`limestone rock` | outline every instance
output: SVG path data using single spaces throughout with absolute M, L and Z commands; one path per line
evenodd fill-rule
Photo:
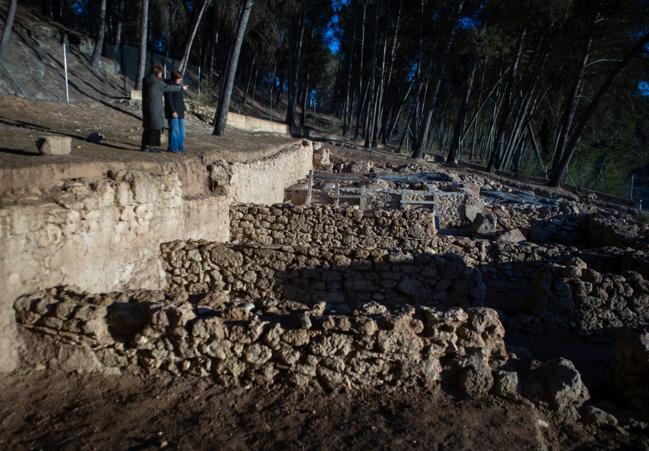
M 351 164 L 348 171 L 354 174 L 362 174 L 369 173 L 372 168 L 372 163 L 371 163 L 367 161 L 359 161 Z
M 486 396 L 492 388 L 494 383 L 492 372 L 486 357 L 483 353 L 476 353 L 468 356 L 459 356 L 454 358 L 453 365 L 458 368 L 458 377 L 457 381 L 458 387 L 461 393 L 472 398 L 480 398 Z
M 519 243 L 526 241 L 526 238 L 520 230 L 520 229 L 516 228 L 506 232 L 499 236 L 497 240 L 502 242 Z
M 478 234 L 485 235 L 492 234 L 497 231 L 497 220 L 496 216 L 492 214 L 488 214 L 478 213 L 475 218 L 472 225 L 473 231 Z
M 514 398 L 518 396 L 518 389 L 519 381 L 518 374 L 514 371 L 509 371 L 499 370 L 494 372 L 494 388 L 496 393 L 501 396 L 509 398 Z
M 544 379 L 545 390 L 547 398 L 555 408 L 560 409 L 570 407 L 578 407 L 591 397 L 587 388 L 583 383 L 580 374 L 571 361 L 564 358 L 557 358 L 546 362 L 542 365 L 541 369 Z
M 72 143 L 72 138 L 65 136 L 47 136 L 42 138 L 37 141 L 37 146 L 41 154 L 46 155 L 67 155 L 71 153 Z
M 474 221 L 478 214 L 484 214 L 484 203 L 476 196 L 474 197 L 468 196 L 464 208 L 464 212 L 465 216 L 471 223 Z M 479 195 L 479 188 L 478 193 Z
M 586 406 L 581 410 L 582 420 L 587 423 L 599 426 L 616 427 L 618 424 L 618 420 L 614 416 L 607 412 L 601 409 L 594 406 Z

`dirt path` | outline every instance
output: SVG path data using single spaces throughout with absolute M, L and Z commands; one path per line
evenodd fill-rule
M 191 449 L 527 449 L 642 446 L 641 440 L 610 431 L 598 432 L 578 426 L 557 426 L 532 407 L 499 399 L 476 401 L 459 400 L 441 393 L 368 392 L 354 395 L 299 391 L 286 387 L 224 389 L 204 379 L 161 377 L 74 375 L 43 371 L 29 374 L 16 374 L 0 378 L 0 448 L 9 449 Z

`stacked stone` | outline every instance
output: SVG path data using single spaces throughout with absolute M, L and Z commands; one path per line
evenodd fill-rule
M 253 205 L 240 205 L 231 208 L 230 213 L 231 240 L 266 245 L 292 245 L 297 244 L 320 246 L 328 248 L 349 247 L 378 248 L 412 248 L 412 246 L 426 246 L 433 243 L 436 233 L 432 212 L 421 210 L 377 210 L 365 212 L 352 208 L 336 208 L 328 205 L 298 206 L 282 204 L 270 207 Z
M 644 414 L 649 414 L 649 386 L 647 382 L 649 378 L 649 328 L 645 327 L 637 330 L 628 329 L 622 330 L 617 334 L 615 346 L 615 363 L 613 369 L 613 384 L 620 394 L 634 407 L 640 409 Z
M 453 255 L 437 255 L 433 252 L 411 253 L 381 249 L 344 248 L 332 249 L 318 247 L 286 246 L 274 248 L 249 246 L 231 246 L 222 244 L 190 241 L 169 243 L 162 246 L 163 261 L 171 286 L 192 293 L 206 293 L 212 291 L 226 290 L 234 296 L 251 299 L 270 298 L 280 299 L 285 298 L 309 304 L 323 301 L 345 309 L 370 301 L 376 301 L 391 305 L 414 304 L 441 306 L 482 306 L 484 295 L 484 285 L 479 272 L 467 266 L 460 257 Z
M 24 337 L 37 337 L 27 340 L 26 358 L 34 364 L 42 356 L 46 341 L 43 336 L 57 337 L 58 347 L 85 348 L 85 354 L 73 362 L 77 371 L 95 370 L 98 363 L 110 371 L 143 368 L 151 370 L 161 369 L 212 377 L 227 386 L 249 381 L 268 383 L 286 381 L 299 385 L 319 385 L 328 389 L 351 388 L 385 385 L 419 385 L 434 387 L 446 371 L 460 387 L 469 386 L 472 394 L 478 395 L 490 390 L 493 383 L 492 371 L 501 367 L 507 359 L 503 338 L 504 330 L 495 311 L 483 308 L 441 310 L 428 307 L 405 307 L 391 312 L 378 303 L 369 303 L 354 309 L 349 315 L 325 313 L 322 306 L 309 310 L 296 310 L 283 315 L 265 313 L 246 306 L 228 305 L 221 312 L 188 302 L 186 295 L 144 291 L 91 295 L 70 289 L 55 289 L 20 298 L 16 304 L 17 319 Z M 63 363 L 49 354 L 42 363 L 53 367 Z M 468 382 L 477 379 L 486 380 L 476 392 Z
M 549 331 L 568 332 L 575 332 L 581 335 L 601 335 L 612 331 L 617 328 L 628 327 L 635 328 L 649 325 L 649 282 L 639 273 L 628 271 L 623 274 L 600 273 L 591 268 L 581 259 L 574 257 L 560 264 L 554 263 L 549 264 L 536 275 L 533 291 L 534 295 L 530 311 L 534 316 L 529 318 L 527 324 L 520 325 L 527 331 L 543 334 Z
M 613 217 L 609 216 L 595 216 L 587 217 L 587 234 L 589 245 L 598 247 L 609 246 L 624 248 L 628 247 L 641 250 L 649 250 L 649 224 L 640 224 L 628 215 L 618 215 Z

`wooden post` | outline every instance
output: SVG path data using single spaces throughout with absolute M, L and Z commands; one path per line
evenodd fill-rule
M 360 207 L 361 211 L 365 211 L 366 207 L 366 187 L 364 186 L 361 187 L 360 202 Z

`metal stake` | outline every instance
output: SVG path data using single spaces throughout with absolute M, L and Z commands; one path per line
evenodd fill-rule
M 312 202 L 313 193 L 313 189 L 314 177 L 313 171 L 312 169 L 309 173 L 309 179 L 307 197 L 307 205 L 310 205 Z
M 66 42 L 63 42 L 63 54 L 64 62 L 65 82 L 65 86 L 66 104 L 69 104 L 69 96 L 68 75 L 67 55 L 66 46 Z

